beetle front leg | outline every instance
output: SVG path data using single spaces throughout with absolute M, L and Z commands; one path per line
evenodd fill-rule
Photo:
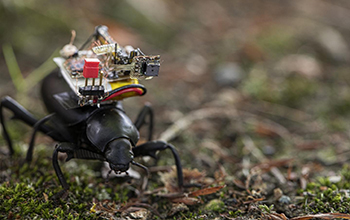
M 184 187 L 183 180 L 183 175 L 182 166 L 180 160 L 180 158 L 174 146 L 163 141 L 150 141 L 133 148 L 133 152 L 135 157 L 142 156 L 151 156 L 151 157 L 156 159 L 156 152 L 168 149 L 170 149 L 172 153 L 175 160 L 175 163 L 177 171 L 178 184 L 179 188 L 183 188 Z
M 54 169 L 59 180 L 65 191 L 69 189 L 69 185 L 68 185 L 60 168 L 58 161 L 58 152 L 68 153 L 67 154 L 69 158 L 70 153 L 71 154 L 73 154 L 73 153 L 76 148 L 74 144 L 66 142 L 59 144 L 54 151 L 52 160 Z
M 55 170 L 57 176 L 61 184 L 65 190 L 66 190 L 70 189 L 65 179 L 58 163 L 58 152 L 66 153 L 67 157 L 66 161 L 68 161 L 74 158 L 79 159 L 89 159 L 96 160 L 105 161 L 105 159 L 102 155 L 92 151 L 82 148 L 77 147 L 75 144 L 67 142 L 63 142 L 58 145 L 54 151 L 53 156 L 53 166 Z

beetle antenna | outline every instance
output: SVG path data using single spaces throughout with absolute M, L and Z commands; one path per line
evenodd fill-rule
M 148 184 L 148 179 L 150 175 L 149 170 L 147 167 L 134 161 L 131 161 L 132 164 L 137 166 L 145 170 L 147 174 L 147 178 L 146 176 L 145 178 L 142 185 L 142 190 L 145 190 Z
M 145 166 L 141 164 L 134 161 L 131 161 L 132 164 L 137 166 L 145 170 L 147 174 L 147 178 L 148 177 L 150 176 L 149 169 Z

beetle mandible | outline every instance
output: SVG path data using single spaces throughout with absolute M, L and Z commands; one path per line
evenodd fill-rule
M 14 153 L 12 142 L 5 125 L 3 109 L 8 109 L 13 113 L 13 117 L 33 127 L 33 131 L 26 157 L 27 162 L 31 162 L 35 141 L 35 136 L 38 131 L 42 132 L 58 142 L 53 153 L 52 163 L 57 176 L 64 190 L 70 189 L 58 164 L 58 152 L 67 153 L 67 161 L 74 158 L 99 160 L 108 162 L 110 169 L 117 174 L 127 172 L 131 164 L 142 168 L 148 172 L 148 168 L 134 161 L 134 157 L 149 156 L 156 158 L 156 152 L 170 149 L 175 160 L 179 188 L 183 188 L 183 177 L 182 168 L 179 156 L 174 146 L 163 141 L 151 141 L 153 128 L 153 111 L 149 105 L 145 105 L 138 115 L 134 124 L 124 111 L 121 100 L 132 96 L 143 95 L 147 92 L 145 87 L 138 83 L 138 79 L 150 78 L 158 75 L 159 67 L 159 56 L 147 56 L 138 49 L 124 47 L 119 46 L 111 37 L 106 26 L 97 26 L 94 32 L 83 46 L 79 49 L 72 45 L 72 41 L 61 50 L 61 57 L 54 59 L 60 68 L 51 73 L 42 81 L 41 92 L 43 101 L 50 114 L 42 119 L 38 119 L 13 99 L 7 96 L 2 99 L 0 105 L 0 119 L 4 138 L 8 145 L 10 156 Z M 148 117 L 148 142 L 138 145 L 139 137 L 139 129 L 145 124 Z M 87 82 L 92 77 L 92 86 Z M 90 43 L 89 49 L 83 49 Z M 94 82 L 99 80 L 99 85 Z

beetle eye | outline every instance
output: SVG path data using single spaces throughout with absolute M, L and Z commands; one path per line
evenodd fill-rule
M 132 160 L 134 157 L 134 153 L 131 151 L 128 152 L 130 153 Z

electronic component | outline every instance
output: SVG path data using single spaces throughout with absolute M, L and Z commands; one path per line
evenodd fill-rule
M 87 58 L 86 57 L 85 62 L 83 69 L 83 76 L 85 79 L 85 86 L 83 87 L 79 87 L 79 93 L 83 96 L 95 96 L 102 97 L 104 94 L 104 87 L 100 84 L 102 84 L 102 75 L 100 74 L 99 67 L 100 61 L 96 58 Z M 98 77 L 100 78 L 100 83 L 99 85 L 95 85 L 95 78 L 99 78 Z M 88 85 L 88 81 L 90 77 L 92 80 L 92 85 Z M 98 76 L 101 75 L 101 77 Z
M 146 55 L 139 49 L 135 49 L 131 46 L 122 47 L 109 35 L 107 26 L 97 26 L 93 35 L 89 37 L 88 41 L 73 55 L 68 56 L 66 55 L 53 59 L 60 68 L 63 76 L 72 90 L 76 93 L 79 98 L 79 104 L 82 105 L 91 104 L 89 105 L 102 104 L 105 102 L 116 101 L 129 97 L 143 95 L 146 91 L 144 87 L 140 85 L 138 80 L 143 79 L 151 79 L 159 74 L 160 64 L 160 55 L 152 56 Z M 99 82 L 96 86 L 95 81 L 99 79 Z

